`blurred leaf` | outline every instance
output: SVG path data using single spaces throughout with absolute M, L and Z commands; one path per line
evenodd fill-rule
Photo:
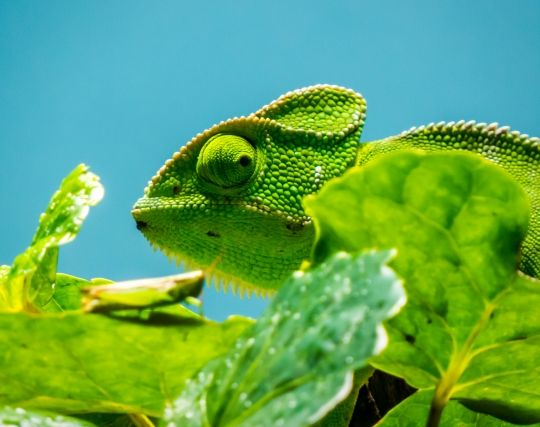
M 372 362 L 373 366 L 404 379 L 416 388 L 436 388 L 435 411 L 441 411 L 450 398 L 459 400 L 469 407 L 515 422 L 536 422 L 540 419 L 540 285 L 534 279 L 518 275 L 519 247 L 527 229 L 528 205 L 524 192 L 516 182 L 499 167 L 471 154 L 459 153 L 429 154 L 402 152 L 381 158 L 366 166 L 352 170 L 323 189 L 319 195 L 305 200 L 309 214 L 314 217 L 318 235 L 314 256 L 321 260 L 333 252 L 395 247 L 399 254 L 390 266 L 405 280 L 409 303 L 400 315 L 388 322 L 390 344 L 387 350 Z
M 95 427 L 98 425 L 87 421 L 74 418 L 50 414 L 38 412 L 34 412 L 19 408 L 3 407 L 5 408 L 0 409 L 0 426 L 27 427 Z
M 271 305 L 253 327 L 240 339 L 228 354 L 210 363 L 191 379 L 181 395 L 166 412 L 164 425 L 193 426 L 296 426 L 309 425 L 319 420 L 350 393 L 354 369 L 365 367 L 369 358 L 383 349 L 386 344 L 386 335 L 381 326 L 382 321 L 395 313 L 404 302 L 405 297 L 399 280 L 385 264 L 390 255 L 387 251 L 356 256 L 340 253 L 307 273 L 297 272 L 284 283 Z
M 240 317 L 232 318 L 220 324 L 198 318 L 193 314 L 186 316 L 151 311 L 144 320 L 133 313 L 118 313 L 119 317 L 76 313 L 78 312 L 31 314 L 22 312 L 0 314 L 0 404 L 30 408 L 40 408 L 65 413 L 99 412 L 140 413 L 156 416 L 161 415 L 166 401 L 172 401 L 182 390 L 186 379 L 210 360 L 226 352 L 251 321 Z
M 18 311 L 22 310 L 35 311 L 49 302 L 53 294 L 58 252 L 58 246 L 70 242 L 79 231 L 90 207 L 98 203 L 103 196 L 104 191 L 97 176 L 89 172 L 87 166 L 79 165 L 63 180 L 59 189 L 53 196 L 46 211 L 40 216 L 39 225 L 29 248 L 15 258 L 5 284 L 0 290 L 0 305 L 12 311 Z

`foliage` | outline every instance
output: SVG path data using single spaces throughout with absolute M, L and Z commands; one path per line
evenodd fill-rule
M 245 328 L 253 322 L 237 316 L 219 324 L 205 319 L 178 305 L 152 311 L 132 311 L 115 312 L 107 316 L 90 314 L 81 311 L 81 288 L 111 282 L 101 279 L 90 281 L 55 272 L 58 246 L 72 240 L 80 229 L 89 206 L 98 202 L 103 192 L 98 179 L 83 166 L 78 166 L 62 183 L 40 220 L 38 229 L 30 247 L 16 258 L 11 268 L 4 266 L 0 269 L 0 280 L 4 296 L 0 320 L 1 327 L 0 340 L 0 403 L 32 409 L 39 408 L 67 413 L 111 412 L 135 414 L 160 415 L 166 402 L 172 400 L 180 391 L 185 380 L 210 360 L 226 351 Z M 32 426 L 32 418 L 21 417 L 18 424 Z
M 435 388 L 428 425 L 436 425 L 445 406 L 451 398 L 472 409 L 518 423 L 540 422 L 540 317 L 538 313 L 540 287 L 538 281 L 517 272 L 519 248 L 527 229 L 528 208 L 526 195 L 514 181 L 498 167 L 471 154 L 459 153 L 429 154 L 403 152 L 387 156 L 365 167 L 351 171 L 325 188 L 319 195 L 306 201 L 307 208 L 317 223 L 318 238 L 314 251 L 315 259 L 323 259 L 337 251 L 359 251 L 370 248 L 397 248 L 398 254 L 391 266 L 405 281 L 409 302 L 401 314 L 388 323 L 390 342 L 388 349 L 371 363 L 374 367 L 401 377 L 418 389 Z
M 351 391 L 353 370 L 366 367 L 368 359 L 386 346 L 387 338 L 380 325 L 382 321 L 397 311 L 404 301 L 404 293 L 398 280 L 390 269 L 384 265 L 388 257 L 388 251 L 355 256 L 339 253 L 307 273 L 298 272 L 286 281 L 271 305 L 249 332 L 245 334 L 227 354 L 207 365 L 187 386 L 166 415 L 164 422 L 185 426 L 265 426 L 310 425 L 318 421 Z
M 56 272 L 59 246 L 75 238 L 89 210 L 104 194 L 98 178 L 81 165 L 65 179 L 42 216 L 30 247 L 9 266 L 0 266 L 0 405 L 0 424 L 18 426 L 153 426 L 156 420 L 164 425 L 209 426 L 299 426 L 316 424 L 346 398 L 352 387 L 353 370 L 357 381 L 365 380 L 373 367 L 401 377 L 420 390 L 389 412 L 380 425 L 405 427 L 420 425 L 507 427 L 515 423 L 540 422 L 540 315 L 540 282 L 517 271 L 519 248 L 529 221 L 527 199 L 520 187 L 503 170 L 472 155 L 455 153 L 429 154 L 405 152 L 385 156 L 332 182 L 304 203 L 318 230 L 311 264 L 287 279 L 269 308 L 257 322 L 235 316 L 221 323 L 211 322 L 176 303 L 199 294 L 202 273 L 116 284 L 104 279 L 87 280 Z M 390 320 L 405 300 L 399 277 L 404 280 L 408 304 Z

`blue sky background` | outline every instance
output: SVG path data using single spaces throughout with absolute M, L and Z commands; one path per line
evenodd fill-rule
M 358 1 L 219 1 L 209 2 L 165 1 L 0 0 L 0 264 L 7 264 L 28 245 L 41 212 L 61 180 L 77 163 L 86 162 L 103 180 L 107 197 L 90 215 L 79 237 L 61 250 L 60 270 L 84 277 L 108 277 L 116 280 L 171 274 L 178 270 L 161 253 L 154 253 L 131 221 L 130 208 L 152 176 L 168 157 L 195 134 L 221 120 L 251 112 L 288 90 L 317 83 L 339 84 L 359 90 L 368 100 L 368 116 L 362 140 L 378 139 L 430 121 L 469 119 L 505 124 L 534 136 L 540 136 L 540 2 L 536 0 Z M 256 299 L 244 300 L 209 289 L 205 292 L 205 313 L 218 320 L 234 313 L 258 316 L 266 302 Z

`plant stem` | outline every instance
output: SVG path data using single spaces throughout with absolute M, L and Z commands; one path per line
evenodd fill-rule
M 141 413 L 136 413 L 138 414 L 128 414 L 128 415 L 130 419 L 136 427 L 155 427 L 153 423 L 146 415 Z
M 489 321 L 490 316 L 496 306 L 493 302 L 486 303 L 486 305 L 483 313 L 469 335 L 463 346 L 452 359 L 450 363 L 447 371 L 442 377 L 436 387 L 432 401 L 426 427 L 438 427 L 440 422 L 443 410 L 451 397 L 455 386 L 458 382 L 461 376 L 469 364 L 472 357 L 471 350 L 476 339 L 480 333 L 485 327 Z
M 437 395 L 437 389 L 432 400 L 429 413 L 427 422 L 426 427 L 438 427 L 440 422 L 445 403 L 440 401 Z

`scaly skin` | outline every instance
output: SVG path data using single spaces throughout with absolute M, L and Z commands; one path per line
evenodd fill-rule
M 540 143 L 538 139 L 510 131 L 505 127 L 464 122 L 430 125 L 405 132 L 398 136 L 360 145 L 359 139 L 366 110 L 365 101 L 358 93 L 337 86 L 319 85 L 290 92 L 251 115 L 222 122 L 197 135 L 169 159 L 152 179 L 132 211 L 139 228 L 153 245 L 172 257 L 197 267 L 212 267 L 215 278 L 244 290 L 269 293 L 277 289 L 284 279 L 308 257 L 314 236 L 312 223 L 303 210 L 301 201 L 304 196 L 317 192 L 324 183 L 356 164 L 361 165 L 375 157 L 390 151 L 413 147 L 426 150 L 464 150 L 476 152 L 506 169 L 523 187 L 530 198 L 532 215 L 530 228 L 523 247 L 522 271 L 534 276 L 540 276 Z

